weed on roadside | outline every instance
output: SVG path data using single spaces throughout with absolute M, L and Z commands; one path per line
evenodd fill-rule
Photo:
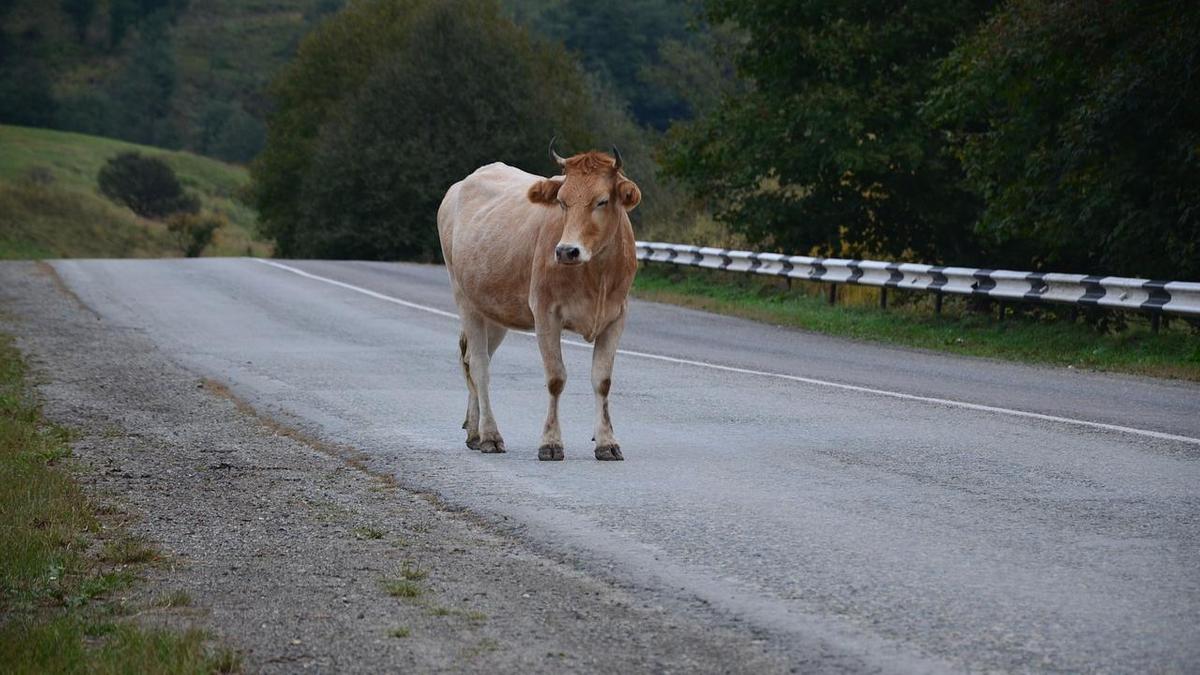
M 127 535 L 106 543 L 100 557 L 102 561 L 115 564 L 143 564 L 160 561 L 161 556 L 157 550 L 147 542 L 144 537 Z
M 68 432 L 45 421 L 26 384 L 24 364 L 9 337 L 0 334 L 0 609 L 0 671 L 22 673 L 189 673 L 238 672 L 241 660 L 234 652 L 212 650 L 207 634 L 197 630 L 180 631 L 142 627 L 125 618 L 132 609 L 115 593 L 137 583 L 139 567 L 162 559 L 160 553 L 147 541 L 117 529 L 115 537 L 105 543 L 99 555 L 88 555 L 101 531 L 100 519 L 109 512 L 95 507 L 62 464 L 70 454 Z
M 382 539 L 386 535 L 384 531 L 378 528 L 369 526 L 363 526 L 359 527 L 356 527 L 352 532 L 357 540 L 375 540 Z
M 192 598 L 186 591 L 180 590 L 176 590 L 161 596 L 155 600 L 154 605 L 156 607 L 169 609 L 174 608 L 191 606 L 192 602 Z
M 405 565 L 400 572 L 400 576 L 404 579 L 410 581 L 418 581 L 423 580 L 428 577 L 428 572 Z
M 383 583 L 384 589 L 390 596 L 404 598 L 415 598 L 422 595 L 423 589 L 418 585 L 410 581 L 404 580 L 385 580 Z

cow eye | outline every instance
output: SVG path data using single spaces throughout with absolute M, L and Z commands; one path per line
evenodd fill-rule
M 558 198 L 557 202 L 560 207 L 561 208 L 565 210 L 567 206 L 563 200 L 559 199 Z
M 607 205 L 608 203 L 608 199 L 603 199 L 599 201 L 596 204 L 595 208 L 601 208 Z

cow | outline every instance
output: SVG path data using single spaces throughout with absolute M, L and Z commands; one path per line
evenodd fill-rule
M 562 169 L 562 175 L 546 178 L 500 163 L 485 165 L 449 188 L 437 212 L 440 243 L 462 323 L 458 354 L 469 392 L 466 417 L 467 447 L 486 453 L 505 453 L 505 445 L 494 418 L 489 397 L 489 361 L 509 330 L 534 330 L 542 357 L 549 404 L 538 452 L 538 460 L 564 460 L 564 453 L 557 406 L 567 378 L 561 355 L 561 334 L 565 328 L 593 344 L 591 381 L 595 397 L 594 455 L 598 461 L 624 460 L 612 428 L 608 403 L 614 359 L 626 320 L 628 292 L 637 270 L 635 239 L 628 213 L 641 202 L 640 188 L 622 173 L 622 158 L 614 146 L 612 153 L 588 152 L 565 158 L 558 155 L 551 140 L 550 156 Z

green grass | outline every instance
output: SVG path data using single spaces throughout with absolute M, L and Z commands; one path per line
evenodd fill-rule
M 123 618 L 129 609 L 113 595 L 137 582 L 136 567 L 159 556 L 145 541 L 130 537 L 117 527 L 115 538 L 101 544 L 100 515 L 62 464 L 69 458 L 68 432 L 46 423 L 26 386 L 24 365 L 8 336 L 0 335 L 0 663 L 5 673 L 191 673 L 231 672 L 241 669 L 236 653 L 212 648 L 204 632 L 146 629 Z M 104 551 L 100 556 L 88 553 L 98 547 Z
M 122 536 L 117 539 L 106 543 L 100 556 L 101 561 L 122 565 L 141 564 L 159 561 L 160 556 L 156 549 L 145 541 L 144 537 Z
M 1123 331 L 1101 332 L 1080 322 L 1066 321 L 1067 311 L 1026 312 L 999 321 L 995 309 L 990 313 L 971 312 L 966 299 L 946 297 L 942 318 L 932 311 L 932 296 L 892 292 L 889 310 L 877 308 L 879 293 L 875 288 L 840 286 L 838 306 L 829 306 L 823 297 L 825 285 L 797 282 L 793 291 L 787 290 L 777 278 L 652 265 L 641 268 L 632 290 L 636 297 L 834 335 L 897 345 L 1024 362 L 1200 381 L 1200 333 L 1179 318 L 1155 336 L 1144 318 L 1127 315 L 1128 325 Z
M 410 581 L 417 581 L 424 580 L 429 575 L 425 571 L 413 568 L 406 565 L 400 570 L 400 576 L 404 579 Z
M 0 125 L 0 260 L 51 257 L 148 257 L 175 256 L 180 254 L 161 223 L 141 218 L 99 194 L 95 178 L 106 161 L 120 152 L 135 151 L 163 158 L 177 173 L 185 188 L 199 195 L 203 209 L 223 215 L 230 223 L 217 231 L 205 255 L 270 255 L 270 245 L 256 238 L 257 224 L 253 210 L 236 199 L 236 194 L 248 180 L 246 169 L 184 152 L 176 152 L 75 133 Z
M 113 623 L 84 623 L 69 617 L 61 617 L 45 622 L 14 622 L 0 627 L 0 663 L 5 663 L 5 673 L 79 673 L 116 674 L 129 673 L 152 674 L 187 674 L 204 675 L 215 672 L 236 672 L 240 670 L 240 661 L 236 654 L 226 651 L 213 653 L 206 647 L 207 635 L 198 629 L 180 632 L 160 629 L 141 629 L 129 624 Z
M 399 638 L 406 638 L 410 636 L 411 632 L 410 628 L 406 627 L 398 627 L 389 631 L 388 634 L 390 637 Z
M 192 605 L 192 598 L 186 591 L 180 590 L 176 590 L 161 596 L 154 602 L 155 606 L 162 608 L 168 608 L 187 607 Z
M 407 598 L 415 598 L 421 596 L 423 592 L 422 588 L 414 582 L 406 580 L 385 580 L 383 583 L 384 590 L 390 595 L 394 597 Z

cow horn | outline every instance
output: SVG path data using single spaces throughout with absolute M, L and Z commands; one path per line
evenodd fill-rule
M 552 137 L 549 146 L 549 153 L 553 161 L 560 166 L 565 166 L 567 160 L 557 154 L 554 148 L 555 143 L 557 139 L 556 135 Z
M 619 151 L 615 145 L 612 146 L 612 151 L 615 161 L 614 170 L 618 172 L 623 168 L 623 162 Z

